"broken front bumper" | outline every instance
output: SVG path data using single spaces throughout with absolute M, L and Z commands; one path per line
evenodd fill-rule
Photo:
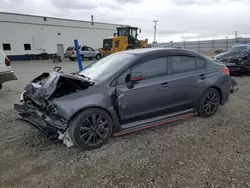
M 4 72 L 0 73 L 0 84 L 4 83 L 5 82 L 13 80 L 17 80 L 17 78 L 14 72 L 15 71 L 6 71 L 8 72 Z
M 51 139 L 58 139 L 59 135 L 59 132 L 64 132 L 66 131 L 61 128 L 68 126 L 67 120 L 61 117 L 56 116 L 52 115 L 48 115 L 43 112 L 40 111 L 33 106 L 25 104 L 20 105 L 18 104 L 14 104 L 14 109 L 19 112 L 20 118 L 20 120 L 23 120 L 27 122 L 42 133 L 47 137 Z

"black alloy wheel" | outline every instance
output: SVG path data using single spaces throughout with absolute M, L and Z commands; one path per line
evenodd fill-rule
M 100 147 L 107 142 L 111 135 L 113 130 L 113 127 L 111 118 L 107 112 L 101 109 L 95 108 L 91 108 L 83 111 L 79 113 L 74 117 L 69 126 L 69 133 L 70 137 L 76 146 L 85 150 L 89 150 L 98 148 Z
M 103 142 L 108 135 L 109 129 L 108 125 L 108 121 L 104 116 L 100 115 L 92 114 L 94 115 L 85 118 L 82 125 L 81 125 L 79 134 L 82 141 L 87 145 L 95 145 L 100 143 Z
M 220 103 L 220 96 L 219 92 L 215 89 L 214 88 L 210 88 L 204 93 L 200 101 L 200 105 L 199 114 L 204 117 L 209 117 L 215 114 L 219 107 Z

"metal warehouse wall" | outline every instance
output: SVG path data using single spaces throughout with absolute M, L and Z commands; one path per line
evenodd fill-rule
M 1 30 L 0 41 L 0 47 L 3 51 L 3 43 L 11 44 L 11 51 L 6 50 L 5 53 L 9 55 L 39 54 L 44 52 L 49 53 L 57 53 L 57 44 L 63 44 L 65 51 L 68 46 L 73 46 L 73 39 L 78 39 L 80 44 L 84 45 L 88 45 L 94 48 L 102 47 L 103 42 L 103 38 L 108 37 L 112 37 L 114 32 L 116 32 L 116 27 L 121 25 L 116 24 L 112 24 L 100 23 L 94 22 L 94 25 L 90 22 L 54 18 L 37 16 L 23 15 L 21 14 L 3 13 L 0 12 L 0 26 Z M 31 44 L 31 50 L 24 50 L 24 44 Z
M 216 50 L 222 50 L 225 52 L 229 50 L 235 43 L 236 42 L 235 39 L 218 39 L 220 40 L 216 40 L 198 41 L 186 41 L 180 42 L 166 43 L 161 43 L 153 44 L 153 46 L 160 46 L 164 45 L 172 47 L 178 47 L 194 51 L 199 52 L 211 52 L 213 48 L 216 52 Z M 250 38 L 243 38 L 239 37 L 238 39 L 237 37 L 237 43 L 250 43 Z

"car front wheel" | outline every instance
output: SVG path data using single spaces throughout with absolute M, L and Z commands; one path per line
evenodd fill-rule
M 206 90 L 202 97 L 200 101 L 199 111 L 199 115 L 203 117 L 209 117 L 215 114 L 219 107 L 220 103 L 220 95 L 218 91 L 214 88 L 208 88 L 210 89 Z
M 111 118 L 107 112 L 101 109 L 95 108 L 91 108 L 83 111 L 76 115 L 71 122 L 69 128 L 69 134 L 72 140 L 76 146 L 84 150 L 88 150 L 95 149 L 99 148 L 107 142 L 111 135 L 113 130 L 113 127 Z
M 96 58 L 98 61 L 101 57 L 101 55 L 99 54 L 98 55 L 97 53 Z

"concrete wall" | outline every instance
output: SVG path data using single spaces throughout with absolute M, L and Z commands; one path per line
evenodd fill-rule
M 3 13 L 0 12 L 0 32 L 1 30 L 0 39 L 0 49 L 3 49 L 3 43 L 7 43 L 11 44 L 11 51 L 4 51 L 8 55 L 38 54 L 44 52 L 49 53 L 53 53 L 57 52 L 57 44 L 63 44 L 65 51 L 68 46 L 73 46 L 73 39 L 78 39 L 80 44 L 84 45 L 88 45 L 94 48 L 102 47 L 103 38 L 113 36 L 113 33 L 116 32 L 116 27 L 122 25 L 114 24 L 100 23 L 94 22 L 94 25 L 90 22 L 54 18 L 37 16 L 23 15 L 19 14 Z M 24 50 L 24 44 L 31 44 L 31 50 Z

